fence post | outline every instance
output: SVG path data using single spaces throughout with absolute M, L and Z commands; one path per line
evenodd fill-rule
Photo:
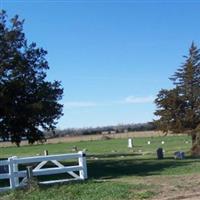
M 15 187 L 18 187 L 19 185 L 19 177 L 17 176 L 18 174 L 18 164 L 15 163 L 15 159 L 17 159 L 17 156 L 14 156 L 12 157 L 13 161 L 13 169 L 14 177 Z
M 81 168 L 83 169 L 79 171 L 80 178 L 83 179 L 83 180 L 88 178 L 87 171 L 86 156 L 86 154 L 81 151 L 78 152 L 80 156 L 78 159 L 79 163 L 79 166 L 83 167 Z
M 9 177 L 10 187 L 12 189 L 16 188 L 15 187 L 14 175 L 13 170 L 13 158 L 11 157 L 8 158 L 9 163 L 8 167 L 9 165 L 9 171 L 10 179 Z

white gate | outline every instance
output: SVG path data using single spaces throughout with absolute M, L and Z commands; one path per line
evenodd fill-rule
M 87 171 L 86 158 L 85 154 L 81 151 L 77 152 L 79 153 L 67 154 L 53 155 L 43 156 L 27 157 L 21 158 L 17 158 L 16 156 L 8 158 L 8 160 L 1 160 L 0 162 L 0 166 L 8 166 L 8 173 L 1 173 L 0 176 L 0 180 L 3 179 L 9 179 L 9 186 L 5 187 L 0 187 L 0 192 L 5 190 L 12 189 L 19 187 L 25 186 L 27 182 L 27 171 L 25 170 L 19 170 L 18 167 L 19 164 L 30 164 L 39 163 L 32 169 L 33 177 L 35 176 L 50 175 L 64 173 L 70 174 L 71 178 L 65 179 L 61 179 L 55 180 L 38 182 L 41 184 L 50 184 L 62 182 L 65 182 L 73 180 L 82 180 L 87 179 Z M 70 160 L 68 159 L 78 159 L 78 165 L 68 166 L 63 165 L 60 161 L 66 160 Z M 51 162 L 54 166 L 52 167 L 46 166 L 47 162 Z M 75 171 L 78 171 L 79 173 L 75 173 Z

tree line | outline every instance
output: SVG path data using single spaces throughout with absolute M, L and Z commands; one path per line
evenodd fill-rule
M 155 124 L 153 122 L 150 122 L 146 123 L 128 124 L 123 124 L 112 126 L 97 127 L 79 128 L 70 128 L 61 130 L 57 129 L 53 132 L 47 132 L 46 131 L 45 136 L 49 138 L 58 137 L 70 136 L 85 135 L 104 134 L 110 134 L 125 133 L 135 131 L 148 131 L 155 130 L 156 128 Z

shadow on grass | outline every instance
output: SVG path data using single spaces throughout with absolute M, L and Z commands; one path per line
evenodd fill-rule
M 100 179 L 106 179 L 117 178 L 127 176 L 145 176 L 158 175 L 162 175 L 164 170 L 170 170 L 170 174 L 179 174 L 179 168 L 181 167 L 185 168 L 181 170 L 186 171 L 187 171 L 187 166 L 191 165 L 193 162 L 197 162 L 197 160 L 196 159 L 192 160 L 191 159 L 179 160 L 175 160 L 172 158 L 168 158 L 161 160 L 154 159 L 150 158 L 151 159 L 144 159 L 132 158 L 119 159 L 115 159 L 115 155 L 112 159 L 89 160 L 88 160 L 87 164 L 88 166 L 88 170 L 89 178 Z M 110 156 L 109 154 L 107 158 L 111 158 L 111 154 Z M 106 157 L 104 154 L 102 158 Z
M 91 158 L 115 158 L 119 157 L 117 158 L 121 157 L 136 156 L 140 156 L 143 154 L 139 153 L 135 153 L 131 152 L 129 153 L 116 153 L 102 154 L 90 154 L 86 157 Z

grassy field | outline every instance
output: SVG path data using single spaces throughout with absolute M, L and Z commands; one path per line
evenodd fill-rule
M 23 200 L 28 199 L 46 199 L 50 200 L 57 199 L 95 200 L 99 200 L 138 199 L 166 199 L 177 195 L 181 191 L 187 192 L 186 196 L 199 191 L 200 187 L 195 185 L 199 182 L 200 164 L 199 159 L 190 157 L 189 151 L 191 147 L 190 137 L 186 136 L 168 136 L 164 137 L 159 136 L 133 138 L 134 149 L 127 149 L 127 138 L 116 139 L 68 142 L 54 144 L 50 144 L 15 147 L 0 147 L 0 157 L 5 158 L 12 156 L 31 156 L 41 154 L 47 149 L 50 154 L 65 153 L 71 152 L 74 145 L 80 150 L 87 149 L 87 159 L 89 180 L 81 183 L 72 183 L 64 185 L 59 185 L 48 187 L 34 187 L 28 190 L 21 190 L 7 193 L 0 197 L 0 199 L 19 199 Z M 180 150 L 186 152 L 186 159 L 182 160 L 174 160 L 173 153 Z M 156 160 L 156 149 L 161 146 L 165 152 L 165 159 L 161 160 Z M 151 141 L 151 145 L 147 145 L 147 141 Z M 161 141 L 165 141 L 165 144 L 161 144 Z
M 8 147 L 3 145 L 3 143 L 0 143 L 0 157 L 7 157 L 15 155 L 16 156 L 33 156 L 39 154 L 43 154 L 43 150 L 48 150 L 50 154 L 64 153 L 68 153 L 72 152 L 73 146 L 76 146 L 80 150 L 87 149 L 87 154 L 108 154 L 125 153 L 123 154 L 132 153 L 136 153 L 143 154 L 155 154 L 156 149 L 159 147 L 163 147 L 167 155 L 171 155 L 174 151 L 181 150 L 188 151 L 191 146 L 191 140 L 189 136 L 156 136 L 152 137 L 137 137 L 133 138 L 134 149 L 129 150 L 127 147 L 127 138 L 116 138 L 107 140 L 103 140 L 99 138 L 97 140 L 79 141 L 72 142 L 70 137 L 69 142 L 64 139 L 59 142 L 55 143 L 32 145 L 24 145 L 19 148 L 15 146 L 10 146 Z M 151 145 L 147 145 L 147 141 L 151 141 Z M 166 144 L 160 144 L 164 140 Z M 185 141 L 190 141 L 187 145 Z

